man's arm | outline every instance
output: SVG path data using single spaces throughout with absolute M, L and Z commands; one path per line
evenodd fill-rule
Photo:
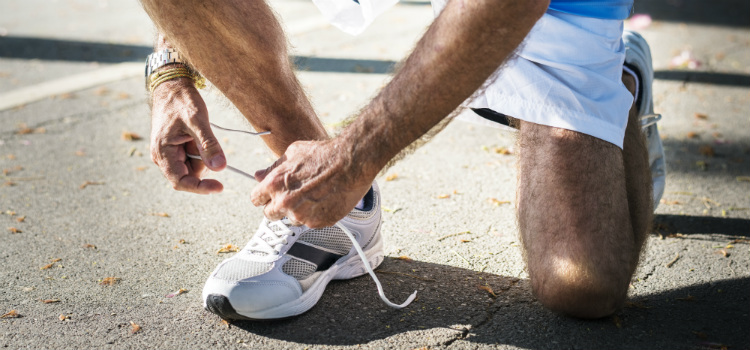
M 211 179 L 201 180 L 201 174 L 207 165 L 212 170 L 218 171 L 226 167 L 226 160 L 222 150 L 210 127 L 206 105 L 190 78 L 182 77 L 163 82 L 155 88 L 148 98 L 152 109 L 151 152 L 152 161 L 157 164 L 164 175 L 176 190 L 205 194 L 222 191 L 223 187 L 218 181 Z M 159 35 L 155 47 L 156 51 L 172 48 L 163 35 Z M 200 155 L 204 161 L 187 158 L 187 153 Z M 166 69 L 178 63 L 162 67 L 157 71 Z
M 283 157 L 272 168 L 256 173 L 263 182 L 254 190 L 252 200 L 255 205 L 266 205 L 265 213 L 271 220 L 287 216 L 314 227 L 331 225 L 344 216 L 366 192 L 377 173 L 389 160 L 445 117 L 482 85 L 495 70 L 512 54 L 547 8 L 549 0 L 451 0 L 420 41 L 401 69 L 384 89 L 362 112 L 359 118 L 338 137 L 329 141 L 296 143 L 291 145 Z

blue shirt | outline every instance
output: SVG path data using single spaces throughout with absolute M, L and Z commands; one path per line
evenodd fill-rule
M 604 19 L 611 19 L 622 20 L 627 19 L 630 14 L 633 4 L 633 0 L 552 0 L 548 8 L 551 10 L 582 16 Z

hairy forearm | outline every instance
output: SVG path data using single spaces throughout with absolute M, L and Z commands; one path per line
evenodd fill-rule
M 546 9 L 549 0 L 451 0 L 420 41 L 401 69 L 381 92 L 362 112 L 359 117 L 339 136 L 339 142 L 352 153 L 352 162 L 362 167 L 363 174 L 374 175 L 401 150 L 417 139 L 449 114 L 483 84 L 494 71 L 511 55 Z

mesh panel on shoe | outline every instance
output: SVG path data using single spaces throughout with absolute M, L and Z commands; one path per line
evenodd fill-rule
M 291 276 L 298 280 L 301 280 L 306 278 L 313 274 L 317 269 L 315 265 L 302 261 L 295 259 L 291 259 L 282 266 L 282 271 L 286 274 Z
M 319 229 L 313 229 L 302 234 L 298 240 L 317 246 L 325 248 L 333 252 L 343 255 L 348 254 L 352 246 L 351 241 L 340 228 L 335 226 Z
M 224 280 L 233 281 L 242 280 L 262 274 L 269 271 L 273 265 L 272 263 L 255 262 L 239 259 L 231 259 L 221 266 L 214 276 L 215 278 Z

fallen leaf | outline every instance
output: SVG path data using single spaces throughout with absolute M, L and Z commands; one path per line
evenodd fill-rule
M 20 222 L 24 222 L 26 217 L 27 216 L 21 216 L 17 218 L 16 217 L 16 221 L 20 223 Z
M 622 323 L 619 317 L 617 316 L 612 316 L 612 320 L 616 327 L 618 328 L 622 328 Z
M 227 320 L 223 319 L 220 323 L 223 325 L 225 325 L 229 330 L 231 327 L 231 323 Z
M 15 160 L 16 158 L 17 157 L 13 154 L 8 154 L 4 157 L 6 157 L 6 159 L 11 160 Z
M 92 185 L 102 185 L 105 183 L 101 182 L 90 181 L 86 181 L 78 187 L 81 189 L 84 189 L 89 186 Z
M 451 197 L 451 195 L 449 194 L 442 194 L 437 196 L 437 199 L 446 199 Z
M 60 321 L 64 321 L 70 318 L 71 317 L 61 314 L 58 317 L 58 318 Z
M 496 147 L 492 149 L 494 153 L 504 155 L 509 155 L 513 154 L 511 150 L 509 148 L 505 147 Z
M 130 333 L 133 334 L 137 333 L 137 332 L 141 331 L 141 327 L 137 324 L 132 321 L 130 321 L 131 328 Z
M 688 237 L 684 234 L 678 233 L 672 233 L 674 234 L 670 234 L 666 237 L 671 238 L 684 238 Z
M 750 241 L 749 239 L 739 238 L 741 239 L 736 239 L 730 242 L 731 244 L 746 243 L 750 243 Z
M 674 259 L 673 259 L 665 265 L 667 268 L 671 268 L 679 259 L 680 257 L 679 253 L 677 253 Z
M 10 187 L 18 185 L 15 182 L 11 181 L 7 181 L 3 183 L 2 187 Z
M 676 200 L 672 200 L 662 199 L 661 198 L 660 203 L 668 205 L 681 205 L 682 203 Z
M 727 249 L 731 249 L 735 247 L 731 244 L 729 244 L 724 248 Z
M 132 96 L 129 94 L 124 92 L 120 92 L 117 96 L 116 98 L 118 99 L 125 100 L 123 99 L 128 99 Z
M 70 99 L 75 97 L 75 94 L 71 93 L 65 93 L 55 96 L 60 99 Z
M 687 133 L 686 136 L 691 139 L 694 139 L 699 137 L 699 134 L 695 132 L 691 131 Z
M 721 255 L 726 258 L 727 256 L 728 258 L 731 254 L 725 249 L 720 249 L 716 251 L 715 254 Z
M 22 316 L 15 310 L 10 310 L 10 311 L 0 316 L 0 318 L 19 318 Z
M 152 213 L 149 215 L 162 217 L 169 218 L 170 216 L 170 215 L 164 212 L 160 212 L 156 213 Z
M 488 293 L 493 297 L 497 297 L 492 288 L 488 285 L 478 285 L 477 288 L 484 291 Z
M 694 113 L 694 117 L 697 119 L 703 120 L 707 120 L 708 118 L 709 117 L 705 114 L 701 113 Z
M 628 19 L 627 23 L 629 28 L 635 30 L 642 30 L 647 28 L 652 24 L 652 19 L 650 15 L 646 14 L 634 14 Z
M 8 227 L 8 231 L 9 231 L 14 234 L 18 233 L 22 233 L 24 231 L 17 229 L 19 228 L 12 227 Z
M 45 270 L 50 268 L 54 266 L 54 262 L 53 262 L 51 263 L 50 263 L 41 267 L 40 266 L 40 270 Z
M 187 242 L 183 239 L 181 239 L 177 242 L 181 244 L 186 244 Z
M 15 211 L 7 210 L 3 213 L 7 214 L 5 215 L 14 216 L 16 215 L 16 212 Z
M 143 138 L 141 136 L 135 133 L 129 132 L 122 132 L 121 137 L 123 140 L 128 141 L 135 141 L 140 140 Z
M 55 258 L 50 260 L 52 261 L 50 262 L 58 262 L 62 260 L 62 258 Z
M 397 179 L 398 178 L 398 174 L 397 173 L 393 173 L 389 175 L 388 175 L 385 180 L 388 181 L 392 181 Z
M 106 277 L 98 284 L 102 285 L 111 286 L 116 284 L 119 283 L 121 279 L 116 277 Z
M 240 251 L 238 247 L 231 244 L 228 244 L 218 250 L 217 253 L 217 254 L 234 252 Z
M 92 249 L 96 249 L 98 248 L 94 245 L 92 244 L 85 244 L 84 243 L 83 248 Z
M 403 255 L 401 256 L 395 258 L 395 259 L 404 261 L 408 262 L 412 262 L 413 260 L 407 256 Z
M 713 157 L 715 154 L 714 148 L 712 146 L 708 145 L 704 145 L 699 148 L 699 153 L 704 156 Z
M 463 243 L 471 242 L 471 240 L 465 239 L 461 239 L 459 240 L 462 244 Z
M 147 167 L 145 166 L 141 166 L 134 168 L 138 171 L 143 171 L 147 169 Z
M 94 91 L 94 94 L 98 96 L 102 96 L 110 93 L 110 91 L 108 88 L 104 87 L 100 87 Z
M 85 151 L 81 150 L 77 150 L 75 153 L 75 155 L 81 157 L 86 156 L 86 155 Z
M 58 299 L 44 299 L 46 300 L 41 300 L 42 302 L 46 304 L 54 303 L 58 303 L 61 301 Z
M 703 339 L 707 339 L 707 334 L 703 332 L 697 331 L 692 331 L 692 333 L 696 335 L 698 338 Z
M 189 291 L 186 289 L 180 288 L 178 291 L 168 294 L 164 297 L 168 298 L 172 298 L 174 297 L 185 293 Z

